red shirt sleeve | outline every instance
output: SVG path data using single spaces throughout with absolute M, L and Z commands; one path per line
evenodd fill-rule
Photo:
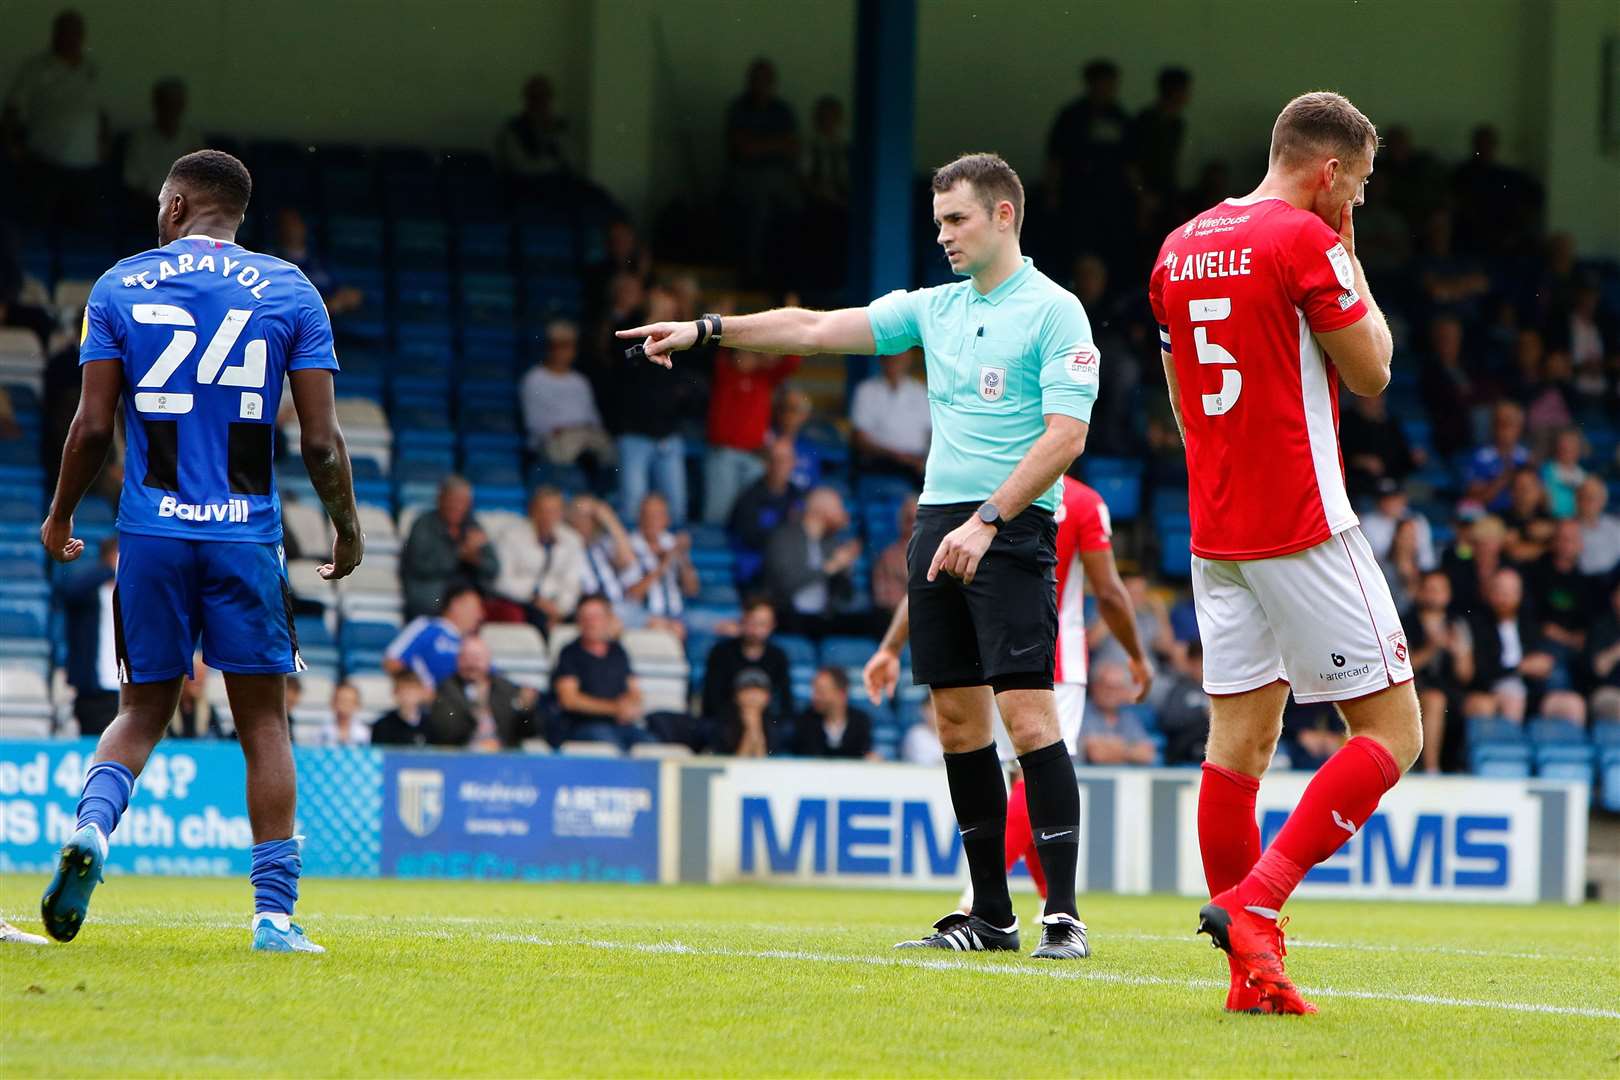
M 1079 532 L 1077 548 L 1081 551 L 1093 551 L 1109 549 L 1111 541 L 1111 519 L 1107 506 L 1099 494 L 1088 486 L 1082 485 L 1073 505 L 1072 518 L 1076 520 Z
M 1353 264 L 1337 233 L 1313 214 L 1300 212 L 1300 225 L 1277 258 L 1291 299 L 1304 312 L 1311 330 L 1318 333 L 1338 330 L 1353 324 L 1367 313 L 1366 305 L 1355 289 Z
M 1162 330 L 1168 327 L 1169 322 L 1164 302 L 1164 288 L 1167 272 L 1165 261 L 1166 249 L 1169 243 L 1168 237 L 1158 252 L 1149 283 L 1149 300 L 1155 320 Z M 1167 344 L 1164 351 L 1169 351 Z

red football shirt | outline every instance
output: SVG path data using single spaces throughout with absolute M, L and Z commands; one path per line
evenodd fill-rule
M 1366 305 L 1355 290 L 1352 263 L 1335 230 L 1311 213 L 1277 199 L 1226 200 L 1169 234 L 1160 250 L 1150 281 L 1150 301 L 1161 330 L 1161 347 L 1173 357 L 1179 390 L 1190 482 L 1191 550 L 1203 559 L 1242 560 L 1279 556 L 1309 548 L 1358 523 L 1346 493 L 1338 435 L 1338 375 L 1312 334 L 1346 328 L 1367 314 Z
M 1109 549 L 1111 539 L 1111 520 L 1106 504 L 1095 490 L 1070 476 L 1064 476 L 1062 500 L 1055 516 L 1058 523 L 1057 564 L 1058 629 L 1054 682 L 1086 684 L 1088 676 L 1088 657 L 1084 611 L 1084 573 L 1080 558 L 1080 552 Z

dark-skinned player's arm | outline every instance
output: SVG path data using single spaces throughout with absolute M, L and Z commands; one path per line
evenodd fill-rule
M 116 414 L 123 387 L 123 366 L 119 359 L 86 361 L 81 367 L 81 397 L 65 441 L 58 481 L 49 512 L 40 530 L 41 541 L 51 559 L 66 563 L 78 558 L 84 549 L 83 540 L 72 536 L 74 514 L 81 500 L 104 466 L 113 441 Z
M 869 699 L 874 705 L 880 704 L 893 693 L 898 682 L 900 656 L 909 638 L 909 599 L 903 597 L 896 609 L 879 648 L 867 662 L 863 671 L 863 683 Z
M 1046 429 L 988 500 L 997 508 L 1003 521 L 1010 521 L 1051 488 L 1083 452 L 1089 430 L 1089 423 L 1061 413 L 1047 413 L 1045 417 Z M 929 581 L 936 580 L 940 572 L 949 573 L 969 585 L 973 580 L 979 563 L 997 530 L 974 515 L 942 539 L 926 574 Z
M 333 524 L 335 532 L 332 561 L 318 568 L 320 575 L 329 580 L 345 577 L 362 561 L 364 548 L 364 537 L 360 527 L 352 479 L 352 466 L 336 414 L 332 370 L 311 368 L 288 372 L 301 432 L 301 452 L 309 477 Z
M 1130 595 L 1118 572 L 1112 547 L 1079 552 L 1088 585 L 1097 600 L 1100 615 L 1127 653 L 1132 676 L 1137 685 L 1136 703 L 1145 701 L 1153 681 L 1154 671 L 1151 661 L 1142 647 L 1137 631 L 1134 608 Z

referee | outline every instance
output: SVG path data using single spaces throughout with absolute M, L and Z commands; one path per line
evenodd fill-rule
M 995 703 L 1023 766 L 1031 823 L 1049 889 L 1037 957 L 1064 959 L 1087 956 L 1085 926 L 1078 920 L 1074 891 L 1078 850 L 1079 793 L 1071 761 L 1060 736 L 1052 683 L 1056 634 L 1055 545 L 1062 475 L 1083 449 L 1098 384 L 1099 358 L 1081 302 L 1037 270 L 1019 248 L 1025 194 L 1016 172 L 996 154 L 971 154 L 943 166 L 933 174 L 933 217 L 951 269 L 966 280 L 928 289 L 894 292 L 865 307 L 822 312 L 788 308 L 750 315 L 653 324 L 617 332 L 621 339 L 640 339 L 648 360 L 670 368 L 674 352 L 720 338 L 739 349 L 790 354 L 893 354 L 921 345 L 925 353 L 933 437 L 910 551 L 908 593 L 915 682 L 931 687 L 951 792 L 974 892 L 973 912 L 942 917 L 932 934 L 900 945 L 968 951 L 1019 950 L 1019 932 L 1008 889 L 1003 848 L 1008 796 L 991 729 Z M 903 607 L 883 646 L 897 656 L 906 631 Z

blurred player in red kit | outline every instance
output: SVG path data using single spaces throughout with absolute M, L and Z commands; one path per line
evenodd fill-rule
M 1350 506 L 1338 440 L 1338 385 L 1364 397 L 1381 393 L 1389 381 L 1393 340 L 1354 250 L 1353 208 L 1362 203 L 1377 146 L 1376 128 L 1348 99 L 1318 91 L 1289 101 L 1274 125 L 1267 175 L 1251 195 L 1218 203 L 1169 234 L 1156 258 L 1149 287 L 1173 409 L 1184 441 L 1189 474 L 1193 590 L 1213 711 L 1198 807 L 1199 840 L 1211 901 L 1200 911 L 1200 926 L 1229 956 L 1232 979 L 1228 1010 L 1314 1013 L 1285 974 L 1279 910 L 1311 867 L 1334 854 L 1363 824 L 1421 750 L 1421 728 L 1406 639 L 1388 588 Z M 1274 753 L 1289 688 L 1299 702 L 1334 702 L 1354 736 L 1316 774 L 1278 836 L 1262 856 L 1255 810 L 1257 787 Z

